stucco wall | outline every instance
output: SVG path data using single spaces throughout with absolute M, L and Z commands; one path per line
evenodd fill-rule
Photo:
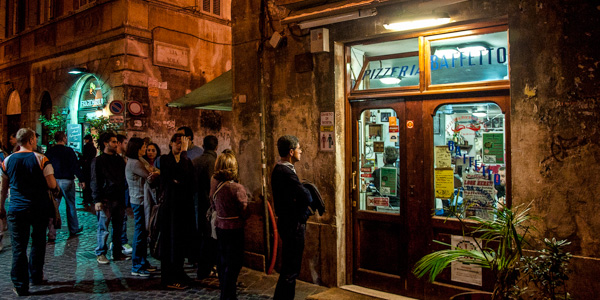
M 533 201 L 533 214 L 541 217 L 536 224 L 540 236 L 568 239 L 572 242 L 570 249 L 576 256 L 573 260 L 571 291 L 578 299 L 594 299 L 600 292 L 600 286 L 592 273 L 600 268 L 600 219 L 597 213 L 600 209 L 600 183 L 598 178 L 600 154 L 600 118 L 598 75 L 600 52 L 596 44 L 600 31 L 598 24 L 600 17 L 599 8 L 588 1 L 547 1 L 543 2 L 511 1 L 509 7 L 509 21 L 511 56 L 510 67 L 511 76 L 512 126 L 512 192 L 514 204 L 527 204 Z

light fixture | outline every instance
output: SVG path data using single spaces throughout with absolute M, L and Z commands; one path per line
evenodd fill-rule
M 437 57 L 454 57 L 458 56 L 459 52 L 458 48 L 454 47 L 439 47 L 441 48 L 437 48 L 434 52 L 434 55 Z
M 386 76 L 378 78 L 379 79 L 381 83 L 388 85 L 395 85 L 400 83 L 401 82 L 401 78 L 392 76 Z
M 310 28 L 322 26 L 335 23 L 359 19 L 361 18 L 370 17 L 377 15 L 377 8 L 370 8 L 368 9 L 363 9 L 331 16 L 313 19 L 300 22 L 298 24 L 301 29 L 305 29 Z
M 476 44 L 466 44 L 458 46 L 458 51 L 466 55 L 469 55 L 475 57 L 487 55 L 490 47 L 488 44 L 478 43 L 474 43 Z
M 448 14 L 437 14 L 433 15 L 424 15 L 406 18 L 403 18 L 403 20 L 398 22 L 388 23 L 383 24 L 384 28 L 388 30 L 403 31 L 421 28 L 431 27 L 449 23 L 451 20 Z
M 479 107 L 473 111 L 472 115 L 478 117 L 483 117 L 487 116 L 487 104 L 485 110 L 483 107 Z
M 76 75 L 84 73 L 89 73 L 88 69 L 86 68 L 76 67 L 78 68 L 73 68 L 68 71 L 69 74 Z

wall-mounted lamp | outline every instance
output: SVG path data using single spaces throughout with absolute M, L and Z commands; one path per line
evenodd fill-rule
M 406 18 L 404 18 L 400 21 L 396 22 L 390 22 L 382 24 L 386 30 L 402 31 L 430 27 L 446 24 L 450 22 L 451 20 L 448 14 L 444 13 L 443 14 L 423 15 Z
M 85 73 L 89 73 L 89 70 L 86 68 L 76 67 L 78 68 L 73 68 L 68 71 L 69 74 L 76 75 Z
M 354 20 L 367 17 L 371 17 L 377 15 L 377 8 L 370 8 L 368 9 L 363 9 L 350 12 L 319 18 L 303 21 L 298 23 L 298 26 L 302 29 L 317 27 L 346 21 Z

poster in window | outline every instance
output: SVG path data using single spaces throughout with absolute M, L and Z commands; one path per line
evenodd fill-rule
M 382 195 L 395 196 L 397 195 L 397 168 L 383 167 L 380 170 L 380 192 Z
M 450 168 L 452 160 L 451 153 L 448 148 L 447 146 L 436 146 L 434 149 L 435 164 L 435 168 Z
M 504 164 L 504 133 L 483 133 L 483 163 L 493 163 Z
M 451 279 L 452 281 L 464 283 L 478 286 L 482 286 L 482 268 L 478 266 L 474 265 L 465 264 L 460 262 L 451 262 Z M 476 242 L 481 245 L 481 240 L 470 237 L 451 235 L 451 244 L 453 248 L 458 248 L 468 250 L 478 249 Z
M 438 169 L 436 168 L 434 172 L 435 180 L 435 197 L 442 199 L 448 199 L 453 197 L 454 193 L 454 171 L 451 169 Z

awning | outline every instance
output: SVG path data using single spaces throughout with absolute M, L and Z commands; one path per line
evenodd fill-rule
M 288 17 L 284 18 L 281 23 L 286 24 L 304 21 L 324 17 L 330 16 L 335 14 L 344 13 L 361 9 L 380 6 L 385 4 L 389 4 L 390 0 L 347 0 L 329 3 L 323 5 L 306 8 L 305 9 L 293 10 Z
M 168 107 L 183 108 L 192 108 L 210 110 L 232 111 L 232 73 L 230 69 L 211 81 L 196 89 L 184 96 L 167 104 Z

